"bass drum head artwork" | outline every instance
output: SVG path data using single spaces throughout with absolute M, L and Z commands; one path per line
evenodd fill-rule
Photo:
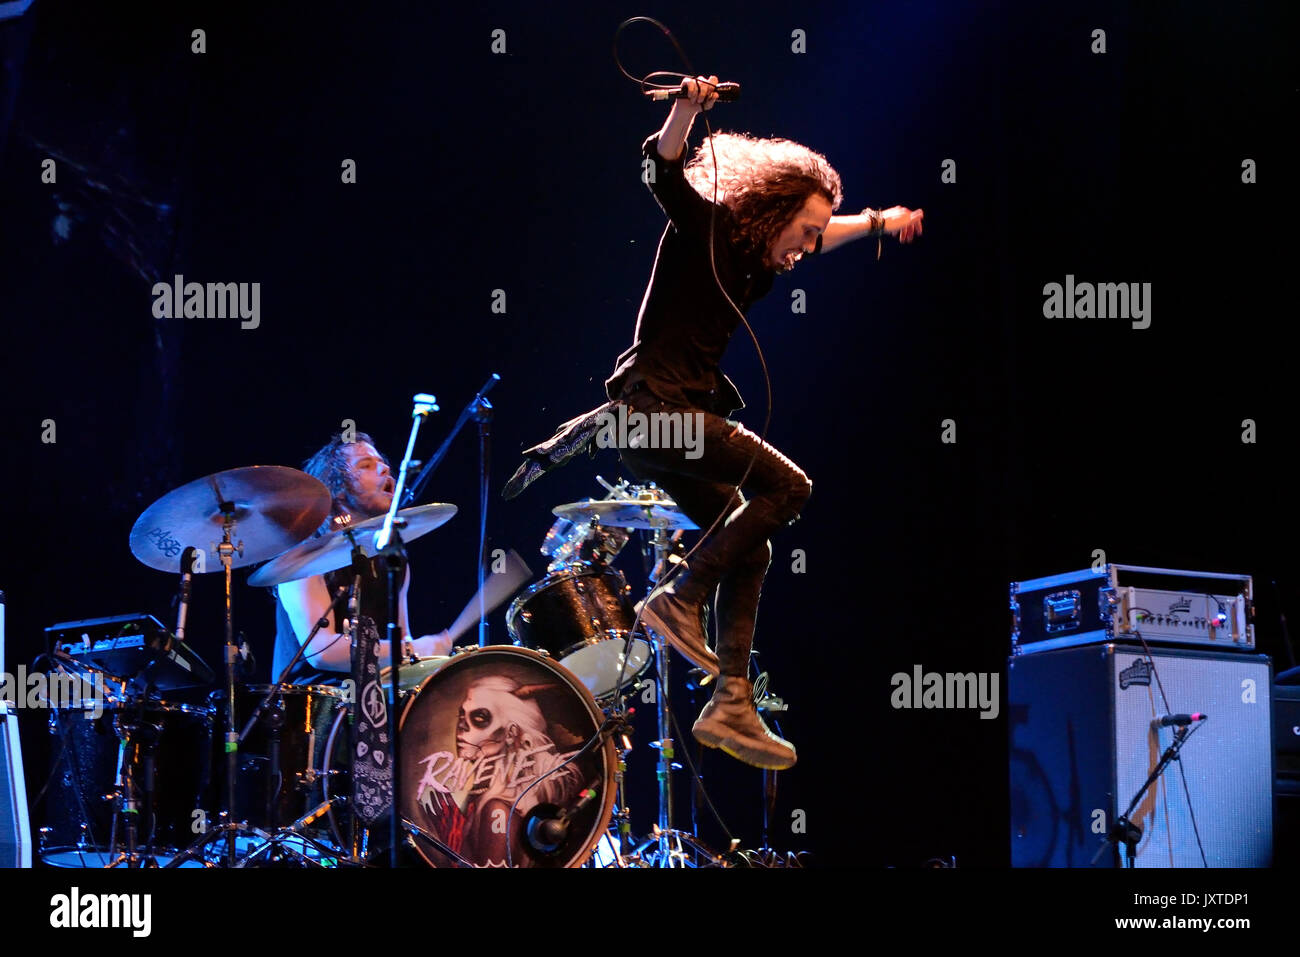
M 487 646 L 453 656 L 422 683 L 401 714 L 402 779 L 399 798 L 403 818 L 418 829 L 414 840 L 419 854 L 433 867 L 459 866 L 439 843 L 470 865 L 481 867 L 579 867 L 587 860 L 609 823 L 613 808 L 616 758 L 613 740 L 591 743 L 604 719 L 592 695 L 575 676 L 537 651 L 509 646 Z

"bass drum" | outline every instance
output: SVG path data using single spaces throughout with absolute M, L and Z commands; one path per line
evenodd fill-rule
M 487 646 L 454 655 L 422 682 L 401 713 L 402 778 L 398 800 L 404 819 L 417 828 L 415 845 L 422 858 L 433 867 L 457 866 L 558 868 L 583 866 L 608 827 L 613 808 L 617 758 L 612 738 L 583 750 L 603 724 L 603 716 L 590 692 L 575 675 L 534 650 L 509 646 Z M 460 862 L 437 847 L 436 840 L 456 855 Z M 564 811 L 568 822 L 557 822 Z

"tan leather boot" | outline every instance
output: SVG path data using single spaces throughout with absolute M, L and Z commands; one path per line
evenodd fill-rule
M 783 770 L 794 766 L 797 758 L 794 746 L 770 731 L 757 712 L 751 683 L 745 678 L 722 676 L 712 698 L 703 709 L 692 730 L 695 738 L 703 745 L 719 749 L 751 766 L 772 770 Z
M 716 655 L 708 646 L 705 627 L 703 602 L 688 601 L 677 595 L 674 585 L 670 584 L 653 593 L 647 602 L 638 603 L 635 609 L 641 616 L 641 620 L 696 666 L 713 676 L 719 675 L 720 666 Z

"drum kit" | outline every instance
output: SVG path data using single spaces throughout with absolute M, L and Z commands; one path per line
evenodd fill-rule
M 377 710 L 368 685 L 347 679 L 337 686 L 284 683 L 250 683 L 239 667 L 247 648 L 236 647 L 231 597 L 232 571 L 259 563 L 248 584 L 268 587 L 353 566 L 375 556 L 374 537 L 383 517 L 316 534 L 332 508 L 326 486 L 301 471 L 277 466 L 252 466 L 211 474 L 165 494 L 141 513 L 130 534 L 130 550 L 145 566 L 181 575 L 177 627 L 171 632 L 148 614 L 69 622 L 47 629 L 51 667 L 106 690 L 95 714 L 76 708 L 53 708 L 49 728 L 59 739 L 40 853 L 46 865 L 66 867 L 365 866 L 387 856 L 384 835 L 367 827 L 356 811 L 362 801 L 352 769 L 365 753 L 365 722 L 386 741 L 386 708 L 396 708 L 399 750 L 391 797 L 405 842 L 429 867 L 731 866 L 691 834 L 673 829 L 671 775 L 676 765 L 669 719 L 669 646 L 638 624 L 628 583 L 613 562 L 638 530 L 654 552 L 649 588 L 679 559 L 681 532 L 696 528 L 661 488 L 604 483 L 608 496 L 559 506 L 541 551 L 550 560 L 545 577 L 519 592 L 531 574 L 517 555 L 505 574 L 492 574 L 449 631 L 453 640 L 517 592 L 505 615 L 511 644 L 456 648 L 449 657 L 404 659 L 395 690 L 386 669 L 380 673 Z M 625 699 L 643 687 L 653 666 L 657 688 L 659 814 L 652 837 L 633 840 L 622 780 L 632 748 Z M 184 640 L 192 574 L 223 572 L 224 674 L 219 678 Z M 454 505 L 433 504 L 399 510 L 396 525 L 406 543 L 437 529 L 457 512 Z M 342 627 L 355 640 L 356 618 Z

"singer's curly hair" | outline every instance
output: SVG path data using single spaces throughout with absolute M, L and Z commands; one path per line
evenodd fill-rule
M 706 139 L 683 169 L 690 186 L 706 199 L 714 201 L 714 155 L 718 174 L 717 199 L 732 212 L 731 240 L 746 253 L 764 256 L 775 239 L 802 208 L 811 195 L 820 194 L 830 202 L 833 211 L 839 208 L 843 198 L 840 176 L 823 155 L 795 142 L 781 138 L 756 138 L 745 134 L 714 132 L 711 143 Z
M 329 441 L 303 464 L 303 471 L 322 482 L 328 489 L 334 503 L 345 502 L 353 490 L 353 477 L 346 450 L 351 444 L 368 443 L 378 451 L 376 444 L 368 434 L 361 432 L 353 434 L 350 441 L 345 441 L 342 432 L 335 432 Z M 388 466 L 390 461 L 379 451 L 379 458 Z

